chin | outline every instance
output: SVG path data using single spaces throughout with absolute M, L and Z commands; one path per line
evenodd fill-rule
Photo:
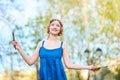
M 54 34 L 52 35 L 58 36 L 58 34 Z
M 55 33 L 50 33 L 53 35 L 58 36 L 58 32 L 57 34 Z
M 50 34 L 57 35 L 59 34 L 55 32 L 53 32 Z

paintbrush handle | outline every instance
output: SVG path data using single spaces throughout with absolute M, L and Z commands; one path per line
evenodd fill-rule
M 97 67 L 100 68 L 107 68 L 109 66 L 100 66 L 102 67 Z
M 13 33 L 12 31 L 13 41 L 15 41 L 14 31 Z M 16 48 L 16 46 L 14 45 L 15 50 Z

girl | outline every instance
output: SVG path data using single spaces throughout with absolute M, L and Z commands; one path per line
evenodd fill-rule
M 61 36 L 63 32 L 63 25 L 61 21 L 57 19 L 54 19 L 50 20 L 50 22 L 48 26 L 48 33 L 49 35 L 47 40 L 41 41 L 39 42 L 35 51 L 31 57 L 28 57 L 24 52 L 20 45 L 17 41 L 12 41 L 13 47 L 14 45 L 19 52 L 25 61 L 28 65 L 31 65 L 35 63 L 40 56 L 40 70 L 39 74 L 40 80 L 67 80 L 66 74 L 64 70 L 63 64 L 61 58 L 63 58 L 63 61 L 66 67 L 66 68 L 70 69 L 83 70 L 88 70 L 97 71 L 98 69 L 97 67 L 93 66 L 83 66 L 75 64 L 72 64 L 70 61 L 68 54 L 68 50 L 66 44 L 59 40 L 58 37 L 59 36 Z

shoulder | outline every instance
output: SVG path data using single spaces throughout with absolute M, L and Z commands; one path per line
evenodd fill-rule
M 43 41 L 39 41 L 37 46 L 40 47 L 42 46 Z
M 64 49 L 68 48 L 67 47 L 66 43 L 62 41 L 62 48 Z

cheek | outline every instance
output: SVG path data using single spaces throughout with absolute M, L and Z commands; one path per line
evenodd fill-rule
M 52 27 L 49 27 L 48 30 L 51 31 L 52 29 Z
M 58 30 L 61 31 L 62 30 L 62 26 L 57 27 Z
M 52 31 L 50 30 L 53 28 L 49 27 L 48 28 L 48 33 Z
M 59 32 L 61 29 L 59 26 L 58 28 Z

